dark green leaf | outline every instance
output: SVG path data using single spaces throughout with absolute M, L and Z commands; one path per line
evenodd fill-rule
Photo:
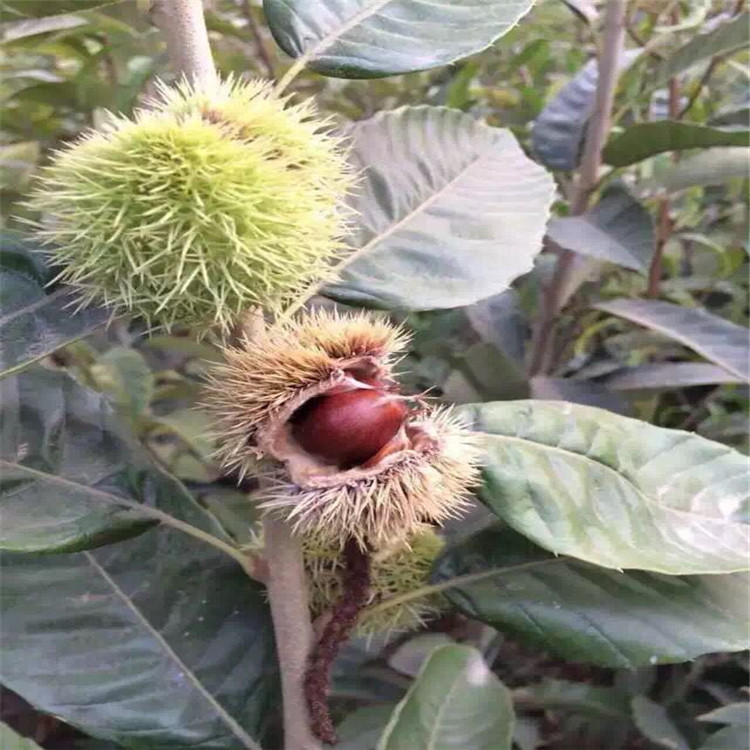
M 745 381 L 750 380 L 750 342 L 747 329 L 730 322 L 701 309 L 684 307 L 659 300 L 617 299 L 598 304 L 596 308 L 622 317 L 647 327 L 681 343 Z
M 607 192 L 595 207 L 582 215 L 551 219 L 547 229 L 548 236 L 557 244 L 565 249 L 642 272 L 647 272 L 655 243 L 653 224 L 650 213 L 626 191 L 621 189 L 612 189 Z
M 596 59 L 592 59 L 567 83 L 545 107 L 534 122 L 531 141 L 533 152 L 544 165 L 554 170 L 573 170 L 578 166 L 581 148 L 588 120 L 593 110 L 598 80 L 598 63 Z M 630 65 L 640 54 L 640 50 L 630 50 L 624 54 L 621 63 L 621 70 Z
M 631 414 L 631 409 L 626 399 L 601 384 L 581 379 L 561 378 L 556 378 L 544 376 L 535 376 L 531 381 L 531 394 L 534 399 L 571 402 L 606 409 L 615 413 L 627 415 Z
M 33 242 L 16 233 L 4 231 L 0 236 L 0 375 L 6 375 L 48 355 L 62 346 L 93 331 L 107 321 L 109 313 L 101 308 L 89 308 L 75 313 L 69 308 L 76 303 L 75 295 L 68 287 L 49 284 L 54 275 L 45 265 Z
M 713 364 L 697 362 L 666 362 L 662 363 L 646 364 L 618 371 L 606 379 L 606 387 L 612 390 L 665 389 L 673 389 L 706 384 L 741 383 L 745 380 Z
M 325 75 L 349 78 L 372 78 L 434 68 L 482 50 L 511 29 L 533 4 L 533 0 L 483 0 L 480 13 L 474 0 L 452 0 L 450 4 L 415 0 L 264 0 L 264 10 L 271 30 L 279 46 L 292 57 L 301 58 L 310 69 Z
M 600 687 L 584 683 L 553 679 L 546 679 L 541 682 L 518 689 L 513 692 L 514 703 L 525 708 L 553 710 L 584 714 L 609 720 L 630 721 L 631 713 L 627 697 L 624 693 L 613 687 Z
M 412 687 L 396 708 L 378 744 L 378 750 L 414 750 L 418 748 L 431 748 L 435 750 L 510 750 L 514 720 L 513 708 L 509 691 L 487 667 L 480 652 L 468 646 L 448 645 L 437 648 L 427 659 Z
M 747 577 L 743 574 L 678 577 L 640 571 L 619 572 L 556 556 L 535 546 L 527 539 L 508 528 L 493 528 L 482 532 L 447 550 L 435 566 L 434 582 L 454 585 L 442 593 L 467 616 L 479 619 L 534 646 L 570 660 L 623 668 L 659 663 L 684 662 L 708 652 L 743 650 L 749 646 Z
M 525 156 L 510 131 L 488 127 L 465 114 L 444 108 L 414 107 L 380 114 L 352 128 L 356 167 L 364 171 L 364 183 L 354 206 L 359 214 L 358 225 L 350 241 L 356 253 L 345 260 L 339 281 L 325 292 L 344 302 L 369 306 L 418 310 L 450 308 L 467 305 L 505 290 L 513 279 L 531 269 L 534 256 L 538 253 L 554 188 L 551 176 Z
M 653 77 L 649 79 L 650 88 L 656 88 L 666 83 L 669 79 L 703 61 L 718 55 L 724 55 L 729 54 L 746 46 L 748 41 L 748 25 L 750 21 L 750 13 L 745 12 L 731 20 L 716 27 L 706 33 L 697 35 L 671 55 L 661 66 Z
M 6 554 L 3 559 L 3 656 L 0 674 L 2 682 L 44 712 L 57 716 L 98 738 L 111 739 L 133 748 L 214 748 L 218 750 L 260 749 L 255 740 L 276 704 L 272 629 L 262 593 L 234 563 L 194 539 L 173 531 L 159 530 L 120 544 L 85 553 L 50 556 Z
M 355 710 L 346 717 L 337 728 L 340 742 L 336 746 L 336 750 L 375 750 L 379 739 L 388 722 L 393 710 L 393 705 L 387 704 L 376 706 L 364 706 Z
M 747 458 L 728 447 L 682 431 L 665 429 L 589 406 L 541 401 L 494 402 L 462 407 L 458 410 L 474 430 L 485 435 L 484 483 L 479 495 L 495 514 L 546 549 L 617 569 L 635 568 L 672 574 L 723 573 L 750 569 L 747 549 L 750 529 L 747 524 L 750 465 Z
M 126 440 L 103 395 L 81 387 L 64 373 L 33 369 L 1 382 L 0 429 L 2 433 L 2 449 L 0 461 L 0 489 L 2 493 L 0 548 L 25 552 L 57 552 L 87 549 L 141 533 L 155 523 L 154 518 L 131 506 L 136 502 L 168 512 L 192 525 L 216 533 L 219 528 L 180 484 L 154 467 Z
M 723 146 L 750 146 L 750 130 L 725 130 L 684 122 L 664 120 L 655 122 L 635 124 L 606 144 L 603 154 L 605 162 L 616 167 L 628 166 L 660 153 L 671 151 L 678 151 L 690 149 Z

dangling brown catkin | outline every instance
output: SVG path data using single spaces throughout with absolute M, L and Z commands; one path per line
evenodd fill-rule
M 349 637 L 355 625 L 359 612 L 366 604 L 369 596 L 371 559 L 369 551 L 363 551 L 359 543 L 354 539 L 349 539 L 342 552 L 345 564 L 342 574 L 342 595 L 309 659 L 304 685 L 313 734 L 321 741 L 334 746 L 338 741 L 328 705 L 328 693 L 330 688 L 332 667 L 340 648 Z

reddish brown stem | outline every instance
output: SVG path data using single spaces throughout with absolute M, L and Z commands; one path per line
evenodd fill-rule
M 367 602 L 370 586 L 370 554 L 362 550 L 354 540 L 349 540 L 344 548 L 343 555 L 345 564 L 342 576 L 342 595 L 324 628 L 321 636 L 310 657 L 304 683 L 306 696 L 313 734 L 322 741 L 333 746 L 338 741 L 328 705 L 328 694 L 330 690 L 332 667 L 341 646 L 349 637 L 356 623 L 358 614 Z

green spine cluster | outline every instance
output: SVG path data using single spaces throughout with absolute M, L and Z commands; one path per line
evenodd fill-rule
M 143 316 L 151 327 L 218 324 L 226 331 L 242 311 L 254 305 L 277 310 L 304 288 L 327 277 L 345 228 L 344 198 L 353 181 L 340 140 L 326 132 L 331 122 L 317 119 L 309 101 L 295 106 L 275 95 L 267 83 L 228 80 L 209 93 L 185 83 L 171 89 L 161 85 L 158 98 L 132 118 L 113 116 L 108 124 L 58 152 L 43 173 L 28 204 L 42 215 L 36 228 L 50 244 L 52 260 L 62 268 L 58 277 L 82 290 L 82 304 L 106 303 L 117 313 L 129 312 Z

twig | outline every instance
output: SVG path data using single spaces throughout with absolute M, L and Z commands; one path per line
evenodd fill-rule
M 206 89 L 214 87 L 219 80 L 212 58 L 201 0 L 152 0 L 151 17 L 164 36 L 170 59 L 175 69 Z
M 589 122 L 577 183 L 574 187 L 571 208 L 572 215 L 579 215 L 585 212 L 591 195 L 597 183 L 601 164 L 601 153 L 610 130 L 612 109 L 622 53 L 624 49 L 626 0 L 608 0 L 605 11 L 601 48 L 599 54 L 599 68 L 595 107 Z M 530 375 L 544 374 L 550 370 L 552 335 L 556 319 L 564 300 L 564 293 L 574 269 L 575 254 L 567 250 L 560 250 L 552 280 L 540 296 L 542 309 L 533 338 L 529 367 Z
M 671 198 L 667 195 L 659 197 L 657 228 L 654 251 L 649 268 L 647 292 L 647 297 L 654 298 L 659 297 L 663 270 L 663 256 L 665 248 L 672 234 L 671 209 Z M 679 80 L 675 77 L 671 77 L 668 84 L 668 115 L 671 120 L 678 120 L 683 116 L 679 106 L 680 96 L 680 89 Z M 671 21 L 674 26 L 679 22 L 679 6 L 675 6 L 671 13 Z M 673 152 L 672 159 L 677 162 L 678 156 L 677 152 Z
M 268 517 L 264 522 L 264 546 L 268 572 L 267 588 L 270 602 L 281 674 L 284 723 L 285 750 L 314 750 L 321 747 L 311 731 L 303 681 L 312 644 L 312 630 L 310 622 L 306 575 L 299 541 L 293 536 L 287 523 Z
M 264 40 L 254 15 L 250 0 L 243 0 L 242 5 L 243 14 L 247 20 L 248 26 L 255 42 L 257 54 L 269 78 L 273 78 L 275 74 L 275 69 Z
M 683 118 L 687 112 L 691 109 L 700 96 L 704 88 L 713 74 L 717 66 L 719 65 L 723 58 L 719 56 L 714 56 L 710 62 L 702 76 L 696 85 L 688 101 L 679 113 L 677 119 Z

